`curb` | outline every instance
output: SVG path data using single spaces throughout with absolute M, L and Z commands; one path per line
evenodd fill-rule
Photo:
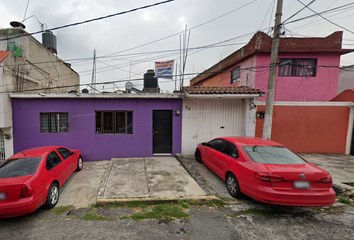
M 203 203 L 213 202 L 213 203 L 217 202 L 224 201 L 219 198 L 215 196 L 179 196 L 181 197 L 172 196 L 171 197 L 165 196 L 157 197 L 159 196 L 155 197 L 141 198 L 126 198 L 104 199 L 97 199 L 96 205 L 101 206 L 116 204 L 117 205 L 123 205 L 127 203 L 134 202 L 143 202 L 153 204 L 167 202 L 183 202 L 183 201 Z

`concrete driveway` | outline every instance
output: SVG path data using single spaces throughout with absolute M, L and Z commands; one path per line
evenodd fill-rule
M 175 158 L 171 157 L 158 157 L 154 158 L 119 158 L 108 161 L 84 162 L 84 169 L 80 172 L 75 172 L 64 185 L 61 189 L 60 198 L 57 206 L 61 206 L 72 205 L 76 207 L 88 207 L 98 202 L 96 201 L 103 201 L 111 199 L 128 201 L 129 198 L 167 199 L 180 199 L 186 197 L 197 197 L 201 198 L 207 194 L 202 189 Z
M 337 193 L 343 193 L 354 194 L 354 188 L 344 183 L 354 183 L 354 156 L 339 154 L 299 154 L 312 163 L 328 171 L 332 175 L 334 187 Z M 176 157 L 178 159 L 188 172 L 197 182 L 208 195 L 213 195 L 215 194 L 222 197 L 234 200 L 236 202 L 242 202 L 246 201 L 250 202 L 254 202 L 253 200 L 247 197 L 239 199 L 235 199 L 231 197 L 226 188 L 224 181 L 203 164 L 196 162 L 194 156 L 177 154 Z
M 110 161 L 98 161 L 96 162 L 84 162 L 84 168 L 79 172 L 74 172 L 65 184 L 61 187 L 60 192 L 60 197 L 57 206 L 65 206 L 72 205 L 76 207 L 88 207 L 96 203 L 97 197 L 98 192 L 102 182 L 105 178 Z

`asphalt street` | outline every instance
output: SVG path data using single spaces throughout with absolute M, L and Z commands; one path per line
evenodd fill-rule
M 22 240 L 27 239 L 152 239 L 227 239 L 270 239 L 274 240 L 281 239 L 354 239 L 354 230 L 353 226 L 354 216 L 354 210 L 353 206 L 342 205 L 328 208 L 314 208 L 274 207 L 268 210 L 256 205 L 243 204 L 245 205 L 233 205 L 221 207 L 205 205 L 191 207 L 185 211 L 191 215 L 188 219 L 147 219 L 139 222 L 131 219 L 122 219 L 123 216 L 129 216 L 137 211 L 130 208 L 84 208 L 71 210 L 60 215 L 56 215 L 52 210 L 40 209 L 29 215 L 0 221 L 0 239 Z M 84 220 L 84 216 L 92 212 L 107 219 L 105 220 Z

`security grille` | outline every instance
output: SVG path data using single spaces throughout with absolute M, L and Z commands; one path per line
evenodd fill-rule
M 1 154 L 0 163 L 1 163 L 6 160 L 5 151 L 5 145 L 4 136 L 0 136 L 0 146 L 1 144 L 0 148 Z

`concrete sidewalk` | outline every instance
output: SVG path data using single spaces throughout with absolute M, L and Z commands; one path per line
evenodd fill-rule
M 299 154 L 304 158 L 313 164 L 327 171 L 332 175 L 334 187 L 337 187 L 336 191 L 348 192 L 352 192 L 354 195 L 354 188 L 345 183 L 354 183 L 354 156 L 350 155 L 338 154 Z

